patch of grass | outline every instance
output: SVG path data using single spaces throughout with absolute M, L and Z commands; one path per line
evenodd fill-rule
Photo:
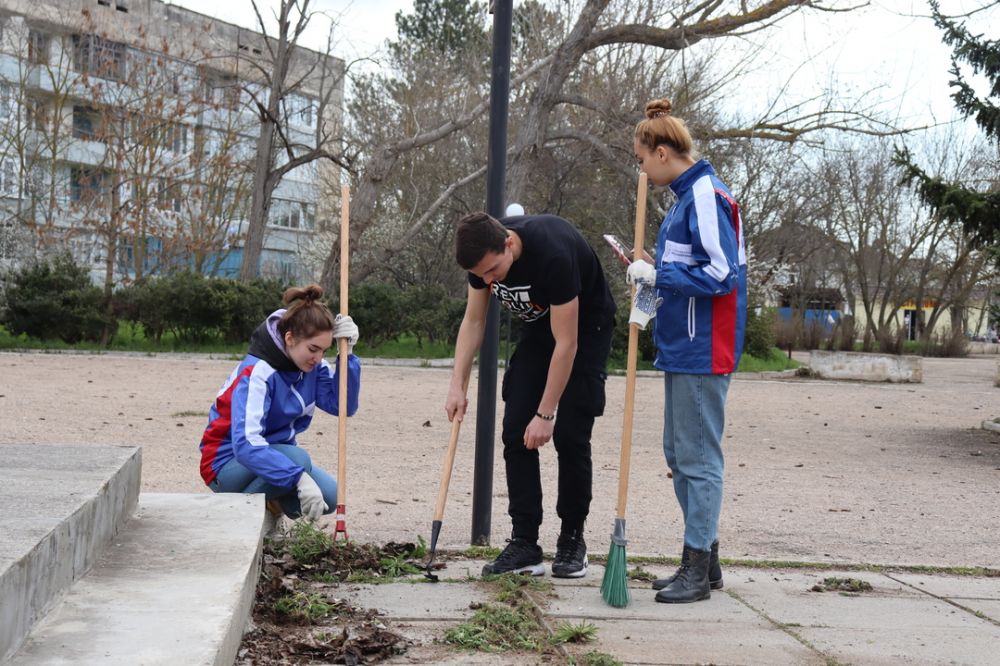
M 519 606 L 514 607 L 491 604 L 485 604 L 476 611 L 471 619 L 446 631 L 445 642 L 462 649 L 486 652 L 501 652 L 517 650 L 536 651 L 541 647 L 539 639 L 541 628 L 529 609 Z
M 640 566 L 636 566 L 628 571 L 627 577 L 631 580 L 644 581 L 652 582 L 656 579 L 656 575 L 649 571 L 644 569 Z
M 417 539 L 417 543 L 416 545 L 410 554 L 411 558 L 416 559 L 424 559 L 428 554 L 428 548 L 427 544 L 421 535 L 418 534 Z
M 279 614 L 304 622 L 314 622 L 330 614 L 337 607 L 332 604 L 322 595 L 317 593 L 309 594 L 302 592 L 283 596 L 278 599 L 275 604 L 275 611 Z
M 426 340 L 419 344 L 414 336 L 403 335 L 396 340 L 386 341 L 374 346 L 368 345 L 363 339 L 355 346 L 354 353 L 360 356 L 395 358 L 425 358 L 429 359 L 444 358 L 452 358 L 454 354 L 454 345 L 440 342 L 432 343 Z
M 827 577 L 820 583 L 818 583 L 810 589 L 815 592 L 836 591 L 856 595 L 865 592 L 869 592 L 873 590 L 872 584 L 859 579 L 852 578 Z
M 503 602 L 510 602 L 519 598 L 523 590 L 543 592 L 550 592 L 554 587 L 552 583 L 542 577 L 507 573 L 498 575 L 486 576 L 482 578 L 483 581 L 496 584 L 498 589 L 497 594 L 497 600 Z
M 422 573 L 422 570 L 408 561 L 411 558 L 410 553 L 401 553 L 395 556 L 383 558 L 379 561 L 384 577 L 395 578 L 403 576 Z
M 786 353 L 774 346 L 771 350 L 769 358 L 760 358 L 744 353 L 741 358 L 737 372 L 770 372 L 798 368 L 801 364 L 793 359 L 789 359 Z
M 208 417 L 208 411 L 190 410 L 185 410 L 177 412 L 170 414 L 171 418 L 198 417 Z
M 578 657 L 572 662 L 579 666 L 622 666 L 622 662 L 618 660 L 609 654 L 594 650 Z
M 460 553 L 465 557 L 472 559 L 479 559 L 494 560 L 501 554 L 501 548 L 488 546 L 471 546 Z
M 292 527 L 283 545 L 286 550 L 298 564 L 309 564 L 317 561 L 330 552 L 334 545 L 334 541 L 331 535 L 326 531 L 317 526 L 315 522 L 307 520 L 297 520 Z
M 598 630 L 596 626 L 585 621 L 579 624 L 575 624 L 567 622 L 560 625 L 553 633 L 551 641 L 556 644 L 569 643 L 589 643 L 596 640 Z

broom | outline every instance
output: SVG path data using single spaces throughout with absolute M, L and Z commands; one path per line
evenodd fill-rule
M 638 341 L 639 328 L 637 324 L 629 324 L 629 332 L 627 354 L 626 384 L 617 505 L 617 513 L 614 523 L 612 539 L 601 588 L 603 599 L 613 607 L 622 608 L 630 603 L 627 574 L 625 527 L 625 514 L 628 486 L 635 391 Z M 644 227 L 647 192 L 647 174 L 639 173 L 633 252 L 634 261 L 642 258 L 644 242 Z M 636 287 L 632 286 L 631 299 L 635 299 Z
M 340 337 L 338 351 L 339 355 L 338 432 L 338 473 L 336 517 L 334 539 L 343 534 L 344 540 L 348 539 L 345 523 L 346 452 L 347 442 L 347 409 L 348 375 L 348 340 Z M 350 188 L 346 183 L 342 186 L 341 199 L 341 228 L 340 283 L 340 315 L 348 316 L 349 238 L 349 210 Z

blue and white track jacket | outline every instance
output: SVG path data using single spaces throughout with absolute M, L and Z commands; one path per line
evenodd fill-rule
M 201 443 L 201 475 L 206 484 L 212 483 L 221 467 L 234 458 L 265 481 L 280 487 L 293 488 L 304 470 L 269 445 L 274 444 L 297 445 L 296 436 L 309 427 L 316 407 L 334 415 L 339 413 L 339 364 L 322 361 L 306 374 L 297 368 L 278 346 L 281 337 L 269 333 L 265 327 L 275 322 L 283 311 L 277 311 L 255 331 L 250 351 L 225 382 L 212 405 Z M 360 360 L 352 354 L 348 360 L 348 417 L 358 410 L 360 382 Z
M 700 160 L 669 185 L 678 198 L 660 226 L 656 248 L 656 288 L 663 301 L 657 311 L 654 338 L 658 350 L 654 365 L 662 371 L 693 374 L 726 374 L 736 370 L 743 349 L 747 303 L 747 267 L 742 223 L 738 205 L 707 160 Z

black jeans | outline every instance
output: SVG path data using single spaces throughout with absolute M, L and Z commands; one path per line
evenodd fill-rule
M 591 436 L 595 418 L 604 413 L 606 366 L 611 344 L 614 323 L 613 316 L 605 321 L 581 326 L 578 336 L 578 347 L 570 377 L 559 403 L 553 438 L 559 465 L 557 507 L 563 530 L 580 529 L 588 515 L 592 494 Z M 512 536 L 537 541 L 543 514 L 538 450 L 528 450 L 524 444 L 524 432 L 537 410 L 545 388 L 554 342 L 548 322 L 523 327 L 514 353 L 503 378 L 502 395 L 505 405 L 502 430 L 509 502 L 508 511 L 513 523 Z

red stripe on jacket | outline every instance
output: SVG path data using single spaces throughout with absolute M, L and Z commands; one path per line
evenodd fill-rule
M 217 452 L 222 443 L 229 438 L 231 426 L 231 409 L 232 393 L 243 377 L 248 376 L 253 372 L 254 365 L 249 365 L 238 374 L 231 383 L 216 399 L 214 407 L 219 416 L 207 426 L 201 443 L 202 457 L 200 468 L 201 475 L 206 485 L 215 480 L 217 474 L 213 467 Z
M 712 305 L 712 374 L 727 374 L 735 371 L 735 354 L 738 299 L 738 290 L 734 289 L 728 295 L 714 297 Z M 738 253 L 739 249 L 740 220 L 738 203 L 726 193 L 720 189 L 716 189 L 716 193 L 722 196 L 731 205 L 731 217 L 735 235 Z

